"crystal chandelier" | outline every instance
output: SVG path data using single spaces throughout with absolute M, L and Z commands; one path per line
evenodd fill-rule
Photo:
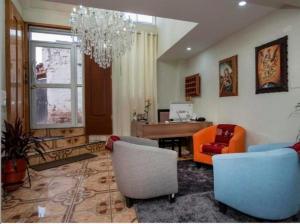
M 130 18 L 126 18 L 122 12 L 100 9 L 83 7 L 82 5 L 73 9 L 70 20 L 72 33 L 78 38 L 81 51 L 85 54 L 90 56 L 101 68 L 107 68 L 111 66 L 113 58 L 122 56 L 126 51 L 130 49 L 133 43 L 135 29 L 135 25 Z

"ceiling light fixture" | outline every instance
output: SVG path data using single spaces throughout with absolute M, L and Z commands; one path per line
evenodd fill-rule
M 135 30 L 135 25 L 133 21 L 125 16 L 122 12 L 100 9 L 85 7 L 81 5 L 73 9 L 70 20 L 72 32 L 79 40 L 80 49 L 84 54 L 88 55 L 103 68 L 107 68 L 111 66 L 113 58 L 123 56 L 126 51 L 130 50 L 133 44 Z
M 240 1 L 239 3 L 240 4 L 238 5 L 242 7 L 247 5 L 247 2 L 245 1 Z
M 186 49 L 187 51 L 191 51 L 193 49 L 191 47 L 187 47 Z

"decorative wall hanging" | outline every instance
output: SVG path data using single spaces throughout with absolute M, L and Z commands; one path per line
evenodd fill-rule
M 287 48 L 288 44 L 288 36 L 284 37 L 258 47 L 256 47 L 256 94 L 264 93 L 288 91 L 288 70 L 287 68 L 288 52 Z
M 194 75 L 185 77 L 185 92 L 186 100 L 189 101 L 191 100 L 191 96 L 192 97 L 200 96 L 201 88 L 201 81 L 199 73 Z
M 220 61 L 219 64 L 219 95 L 220 97 L 233 96 L 237 96 L 238 94 L 238 56 L 236 55 L 229 58 Z

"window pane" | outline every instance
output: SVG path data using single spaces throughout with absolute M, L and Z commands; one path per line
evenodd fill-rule
M 78 124 L 83 124 L 83 89 L 82 87 L 78 87 L 77 90 L 77 95 L 78 99 L 77 108 L 78 106 L 77 111 L 77 120 Z
M 36 83 L 52 83 L 69 84 L 71 81 L 71 49 L 66 48 L 36 47 L 35 50 L 35 67 L 33 68 L 34 72 L 35 78 Z
M 137 22 L 137 14 L 133 13 L 124 13 L 125 18 L 130 18 L 133 22 Z
M 71 123 L 72 118 L 71 113 L 71 89 L 63 88 L 37 88 L 32 91 L 33 97 L 33 102 L 35 110 L 33 113 L 33 119 L 36 125 L 55 124 L 67 124 Z
M 139 15 L 138 13 L 137 18 L 138 16 L 138 22 L 145 23 L 153 23 L 153 17 L 151 16 L 143 15 Z
M 71 42 L 72 44 L 73 40 L 74 40 L 75 43 L 77 40 L 77 38 L 70 35 L 57 34 L 49 33 L 31 32 L 31 40 L 38 41 L 55 42 Z M 74 37 L 75 39 L 73 39 Z
M 130 18 L 132 21 L 142 23 L 152 23 L 150 24 L 154 23 L 153 20 L 154 17 L 152 16 L 138 14 L 132 13 L 124 13 L 125 18 Z
M 83 73 L 82 60 L 83 60 L 82 58 L 82 54 L 79 47 L 77 47 L 77 84 L 83 84 L 83 76 L 82 78 Z

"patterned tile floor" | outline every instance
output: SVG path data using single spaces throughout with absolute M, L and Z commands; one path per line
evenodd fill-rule
M 112 164 L 109 153 L 106 151 L 97 152 L 98 157 L 91 159 L 78 162 L 39 172 L 31 171 L 32 177 L 32 188 L 20 188 L 6 196 L 2 204 L 2 222 L 137 222 L 136 214 L 134 208 L 128 209 L 125 205 L 124 199 L 118 190 L 114 178 L 114 173 L 112 169 Z M 45 217 L 38 217 L 38 207 L 45 207 Z
M 2 222 L 138 222 L 134 208 L 128 209 L 125 204 L 125 200 L 118 190 L 115 182 L 111 159 L 108 151 L 104 150 L 97 153 L 98 157 L 39 172 L 31 170 L 32 184 L 32 188 L 20 188 L 16 191 L 9 193 L 2 202 L 2 214 L 1 216 Z M 38 207 L 45 208 L 45 217 L 38 217 Z M 192 159 L 190 155 L 181 157 L 180 160 Z

